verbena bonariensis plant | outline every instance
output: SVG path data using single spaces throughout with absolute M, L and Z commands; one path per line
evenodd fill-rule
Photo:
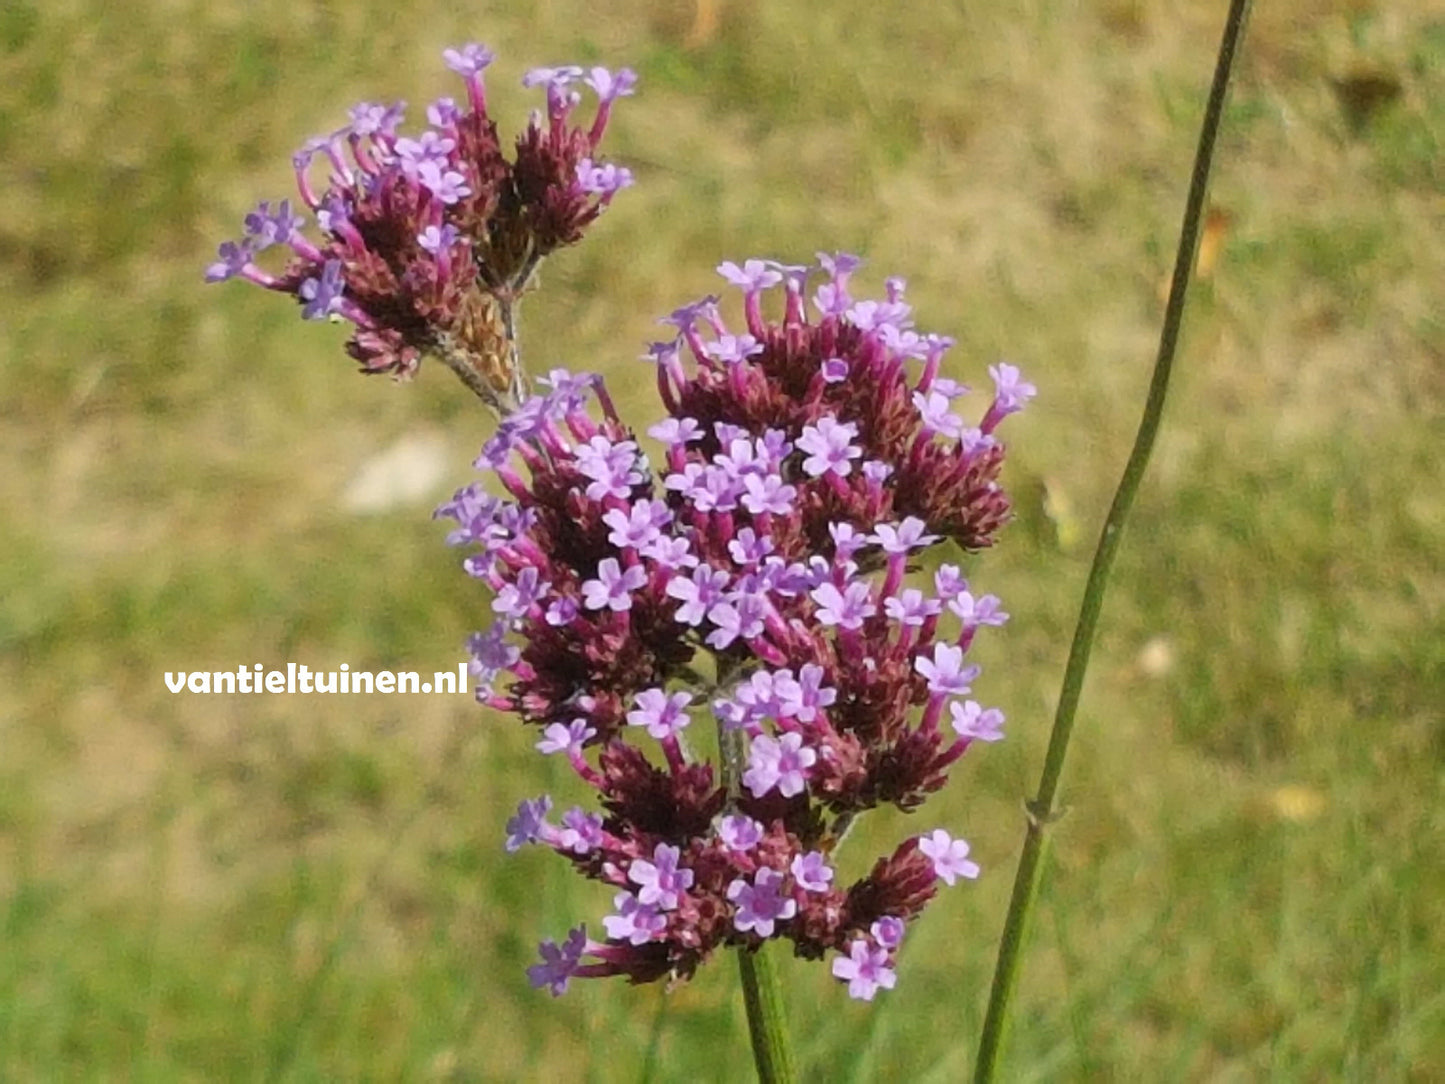
M 533 70 L 523 82 L 546 87 L 547 115 L 534 115 L 508 159 L 487 111 L 482 75 L 492 53 L 472 44 L 445 56 L 467 82 L 467 108 L 443 98 L 426 110 L 431 126 L 414 138 L 398 135 L 402 106 L 357 105 L 347 126 L 307 143 L 295 160 L 300 197 L 323 237 L 309 240 L 289 200 L 260 206 L 206 274 L 211 281 L 239 277 L 297 298 L 306 319 L 343 318 L 356 326 L 347 350 L 368 371 L 410 377 L 424 354 L 440 357 L 503 421 L 478 460 L 509 497 L 471 485 L 437 511 L 459 522 L 449 541 L 478 548 L 464 567 L 493 590 L 496 621 L 470 641 L 479 700 L 538 729 L 542 753 L 565 756 L 597 801 L 551 820 L 549 796 L 525 800 L 508 826 L 507 849 L 541 843 L 615 891 L 600 941 L 578 926 L 561 943 L 545 942 L 531 981 L 561 994 L 573 977 L 686 978 L 720 945 L 754 951 L 769 939 L 787 939 L 801 957 L 824 958 L 857 999 L 892 987 L 902 934 L 944 884 L 979 874 L 966 843 L 940 827 L 910 838 L 850 886 L 838 883 L 833 854 L 857 814 L 884 804 L 915 811 L 973 743 L 1000 739 L 1004 714 L 968 698 L 979 669 L 965 661 L 978 629 L 1006 621 L 996 597 L 976 592 L 953 562 L 920 579 L 919 554 L 949 541 L 965 554 L 990 546 L 1009 515 L 997 426 L 1035 393 L 1010 364 L 992 366 L 994 394 L 974 426 L 954 410 L 968 389 L 940 371 L 952 339 L 916 332 L 901 278 L 888 279 L 884 299 L 854 299 L 854 256 L 820 256 L 817 268 L 750 259 L 718 270 L 741 294 L 742 323 L 729 327 L 714 296 L 666 317 L 676 335 L 649 348 L 665 418 L 646 430 L 664 449 L 655 469 L 597 377 L 554 370 L 530 398 L 516 348 L 515 306 L 545 255 L 576 240 L 632 176 L 596 156 L 615 99 L 633 91 L 633 73 L 568 67 Z M 708 714 L 717 721 L 717 759 L 710 763 L 688 726 Z M 590 125 L 573 125 L 580 80 L 601 99 Z M 255 261 L 268 246 L 289 247 L 289 265 L 273 275 Z M 312 186 L 316 158 L 329 167 L 324 191 Z
M 530 980 L 561 994 L 573 977 L 687 978 L 718 945 L 738 946 L 756 1064 L 763 1080 L 792 1080 L 777 983 L 755 952 L 770 938 L 787 938 L 805 958 L 836 953 L 831 970 L 862 1000 L 895 983 L 894 960 L 906 928 L 944 883 L 978 875 L 965 843 L 941 829 L 910 839 L 844 891 L 829 861 L 856 814 L 882 803 L 913 811 L 973 742 L 999 739 L 1004 716 L 967 698 L 978 669 L 963 662 L 978 627 L 1006 620 L 993 596 L 974 594 L 957 565 L 940 564 L 929 592 L 908 582 L 917 552 L 950 540 L 965 552 L 988 547 L 1008 514 L 995 427 L 1035 394 L 1011 365 L 992 366 L 996 394 L 975 429 L 952 410 L 965 388 L 938 373 L 949 339 L 916 334 L 897 278 L 882 301 L 851 298 L 852 256 L 823 257 L 811 321 L 805 299 L 808 268 L 755 260 L 718 268 L 743 294 L 744 331 L 730 332 L 712 296 L 669 316 L 677 336 L 650 349 L 666 417 L 647 431 L 664 445 L 664 468 L 655 472 L 597 377 L 554 370 L 530 399 L 516 347 L 515 304 L 544 256 L 579 237 L 632 175 L 594 157 L 615 99 L 632 92 L 633 73 L 571 67 L 533 70 L 524 82 L 547 87 L 547 117 L 534 116 L 508 161 L 487 113 L 481 74 L 493 54 L 472 44 L 444 55 L 468 83 L 468 111 L 443 98 L 427 111 L 433 127 L 414 140 L 396 136 L 401 107 L 357 106 L 347 127 L 308 144 L 296 158 L 298 188 L 326 239 L 311 243 L 286 200 L 248 215 L 244 240 L 223 245 L 208 279 L 241 277 L 297 297 L 307 318 L 342 317 L 357 325 L 348 350 L 369 371 L 411 376 L 423 354 L 437 354 L 504 421 L 479 458 L 512 499 L 468 486 L 436 512 L 460 523 L 450 541 L 481 547 L 464 566 L 493 589 L 497 622 L 471 640 L 479 699 L 541 729 L 540 750 L 564 756 L 598 795 L 600 812 L 575 807 L 552 824 L 548 796 L 524 801 L 509 825 L 508 850 L 539 842 L 617 890 L 599 942 L 576 927 L 561 945 L 545 941 Z M 1230 0 L 1198 142 L 1153 373 L 1138 432 L 1096 547 L 1010 902 L 974 1072 L 980 1083 L 994 1079 L 1079 697 L 1112 563 L 1160 425 L 1205 210 L 1210 166 L 1249 0 Z M 717 766 L 702 761 L 684 740 L 694 713 L 717 718 Z M 588 129 L 570 125 L 580 78 L 601 101 Z M 279 241 L 294 257 L 279 277 L 259 269 L 254 256 Z M 316 196 L 308 167 L 321 151 L 332 166 L 326 193 Z M 764 317 L 762 295 L 782 285 L 782 318 Z

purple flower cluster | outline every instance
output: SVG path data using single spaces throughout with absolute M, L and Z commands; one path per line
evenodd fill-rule
M 597 150 L 616 100 L 634 92 L 634 72 L 570 66 L 536 69 L 525 75 L 524 86 L 546 88 L 546 114 L 535 113 L 508 160 L 487 109 L 482 73 L 494 58 L 490 50 L 475 44 L 444 52 L 446 64 L 466 80 L 466 103 L 442 97 L 425 111 L 430 126 L 414 137 L 399 135 L 404 105 L 358 104 L 344 127 L 308 141 L 293 158 L 301 203 L 314 217 L 323 239 L 316 243 L 300 231 L 306 222 L 289 201 L 265 202 L 245 218 L 243 239 L 223 243 L 205 278 L 214 282 L 237 277 L 296 297 L 306 319 L 343 318 L 356 326 L 347 348 L 365 371 L 411 376 L 425 354 L 441 358 L 481 399 L 500 412 L 515 408 L 526 386 L 516 358 L 512 308 L 542 259 L 558 247 L 575 243 L 619 191 L 632 183 L 630 170 L 599 160 Z M 289 248 L 289 266 L 278 276 L 261 269 L 255 258 L 272 245 Z M 574 124 L 582 84 L 597 94 L 600 103 L 589 125 Z M 313 184 L 313 166 L 326 166 L 325 188 Z
M 998 478 L 1004 452 L 993 431 L 1035 393 L 1012 365 L 993 366 L 994 398 L 975 427 L 954 411 L 968 389 L 939 373 L 950 339 L 915 332 L 901 280 L 889 279 L 886 300 L 855 300 L 849 291 L 856 258 L 820 255 L 822 283 L 806 298 L 810 268 L 753 260 L 718 268 L 742 293 L 743 326 L 730 331 L 713 296 L 671 314 L 675 337 L 649 350 L 667 418 L 647 430 L 664 448 L 656 469 L 620 419 L 600 379 L 559 370 L 501 426 L 476 463 L 498 479 L 509 500 L 471 485 L 437 511 L 459 523 L 449 541 L 476 547 L 464 567 L 494 590 L 495 623 L 470 643 L 480 700 L 540 729 L 542 753 L 563 756 L 598 798 L 595 810 L 574 807 L 552 821 L 550 797 L 524 801 L 508 827 L 508 850 L 541 843 L 615 891 L 601 942 L 579 928 L 560 944 L 545 942 L 531 981 L 560 994 L 573 976 L 627 975 L 632 981 L 687 978 L 719 945 L 752 949 L 782 937 L 807 959 L 833 954 L 832 971 L 858 999 L 891 987 L 902 933 L 943 884 L 978 875 L 967 844 L 940 829 L 909 839 L 850 886 L 838 884 L 833 851 L 855 816 L 881 804 L 913 811 L 974 742 L 999 740 L 1004 715 L 969 698 L 979 669 L 965 661 L 977 629 L 1007 620 L 994 596 L 976 593 L 954 563 L 921 575 L 918 554 L 949 539 L 965 552 L 987 547 L 1010 512 Z M 690 725 L 711 714 L 719 746 L 715 764 L 698 754 L 710 741 Z M 781 320 L 764 318 L 764 295 L 781 287 Z

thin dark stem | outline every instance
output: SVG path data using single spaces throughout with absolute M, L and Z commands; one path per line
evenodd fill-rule
M 994 1078 L 1031 913 L 1042 876 L 1051 824 L 1057 817 L 1055 800 L 1108 581 L 1128 513 L 1141 483 L 1160 426 L 1206 204 L 1210 170 L 1235 56 L 1247 21 L 1249 0 L 1231 0 L 1199 137 L 1154 370 L 1136 439 L 1102 530 L 1091 567 L 1063 679 L 1060 696 L 1037 794 L 1027 807 L 1027 830 L 1002 938 L 975 1070 L 975 1080 L 983 1084 Z
M 471 392 L 489 406 L 494 406 L 495 395 L 483 376 L 461 356 L 449 341 L 437 351 L 437 355 Z

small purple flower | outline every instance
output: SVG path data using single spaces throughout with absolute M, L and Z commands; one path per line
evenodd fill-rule
M 603 820 L 600 814 L 590 814 L 579 807 L 573 807 L 563 815 L 561 827 L 556 831 L 555 847 L 579 855 L 589 854 L 601 847 L 604 841 Z
M 826 708 L 834 704 L 837 698 L 837 689 L 822 684 L 826 675 L 822 666 L 810 662 L 801 667 L 798 674 L 799 698 L 796 706 L 793 710 L 796 717 L 801 723 L 812 723 L 817 716 L 818 709 Z
M 582 192 L 602 197 L 604 202 L 608 201 L 619 191 L 633 185 L 634 179 L 631 169 L 612 163 L 596 165 L 588 158 L 578 162 L 575 172 L 577 183 Z
M 523 800 L 519 805 L 515 814 L 506 824 L 507 839 L 505 845 L 506 852 L 513 853 L 526 844 L 539 841 L 549 827 L 544 819 L 553 806 L 550 796 L 542 795 L 535 799 Z
M 675 615 L 677 621 L 695 627 L 700 624 L 712 606 L 720 599 L 730 580 L 729 574 L 705 564 L 699 564 L 692 572 L 691 577 L 675 576 L 667 582 L 666 595 L 682 602 Z
M 1005 721 L 1004 713 L 996 708 L 983 709 L 976 701 L 969 700 L 962 703 L 955 702 L 950 705 L 953 729 L 960 737 L 987 742 L 1000 741 L 1004 736 L 1002 728 Z
M 941 564 L 934 575 L 935 590 L 940 599 L 947 602 L 951 601 L 959 595 L 969 590 L 969 583 L 962 575 L 958 566 L 950 564 Z
M 824 317 L 841 318 L 852 304 L 852 298 L 845 286 L 835 282 L 822 284 L 814 293 L 813 303 Z
M 740 530 L 735 538 L 728 543 L 728 552 L 738 566 L 745 566 L 757 564 L 773 551 L 774 545 L 772 539 L 766 535 L 760 535 L 750 527 L 745 527 Z
M 855 528 L 853 524 L 845 522 L 833 522 L 828 525 L 829 534 L 834 544 L 836 557 L 839 562 L 847 562 L 861 549 L 870 543 L 871 537 Z
M 675 327 L 682 334 L 689 332 L 698 322 L 715 320 L 717 316 L 717 306 L 720 299 L 717 295 L 709 295 L 697 301 L 674 310 L 669 316 L 662 318 L 657 322 Z
M 920 590 L 909 588 L 904 590 L 896 597 L 891 597 L 884 600 L 884 610 L 889 619 L 906 627 L 921 627 L 929 617 L 938 615 L 941 611 L 941 605 L 937 599 L 926 597 Z
M 915 392 L 911 398 L 920 415 L 926 431 L 936 433 L 948 439 L 958 440 L 962 435 L 965 427 L 961 417 L 950 411 L 950 400 L 935 388 L 926 393 Z
M 576 449 L 576 467 L 586 477 L 592 480 L 584 492 L 590 500 L 600 501 L 607 497 L 630 498 L 632 487 L 641 483 L 644 477 L 639 468 L 637 443 L 630 441 L 613 442 L 598 434 Z
M 948 609 L 960 617 L 965 628 L 973 628 L 979 626 L 1001 626 L 1007 622 L 1009 615 L 999 609 L 1000 601 L 996 596 L 986 595 L 976 599 L 968 590 L 964 589 L 953 596 L 948 603 Z
M 888 524 L 879 524 L 875 529 L 873 538 L 888 554 L 905 554 L 914 549 L 925 548 L 940 540 L 938 535 L 926 534 L 926 526 L 922 520 L 909 516 L 896 526 Z
M 451 152 L 456 148 L 456 141 L 433 130 L 425 130 L 417 139 L 401 138 L 396 140 L 394 148 L 395 153 L 404 171 L 411 175 L 415 175 L 424 163 L 432 163 L 440 167 L 448 165 L 451 160 Z
M 797 902 L 779 894 L 785 875 L 765 866 L 756 872 L 752 885 L 740 878 L 731 882 L 727 890 L 727 898 L 739 906 L 734 918 L 734 926 L 741 932 L 754 931 L 759 937 L 767 938 L 773 935 L 776 922 L 791 919 L 797 912 Z
M 844 359 L 835 357 L 824 360 L 820 367 L 820 372 L 825 383 L 836 384 L 844 382 L 848 377 L 850 370 L 849 363 Z
M 793 797 L 803 792 L 806 784 L 806 771 L 817 761 L 817 752 L 803 744 L 803 735 L 790 731 L 777 740 L 766 734 L 756 735 L 752 740 L 749 757 L 749 766 L 741 780 L 757 799 L 776 788 L 783 797 Z
M 826 892 L 834 876 L 834 871 L 827 865 L 825 856 L 820 851 L 812 851 L 805 854 L 795 856 L 790 866 L 794 879 L 800 887 L 809 892 Z
M 879 486 L 893 473 L 893 467 L 889 464 L 879 460 L 869 459 L 862 464 L 861 472 L 864 478 L 870 483 Z
M 817 252 L 816 257 L 820 266 L 831 276 L 836 280 L 846 282 L 853 272 L 862 266 L 862 259 L 854 254 L 842 252 L 832 254 Z
M 652 862 L 642 859 L 634 860 L 628 870 L 628 879 L 639 887 L 637 897 L 642 904 L 654 906 L 660 911 L 669 911 L 678 908 L 681 896 L 694 882 L 694 870 L 679 867 L 680 849 L 666 844 L 658 844 L 654 849 Z
M 587 947 L 586 926 L 573 929 L 564 943 L 560 946 L 550 939 L 542 941 L 538 947 L 542 962 L 527 968 L 528 981 L 535 988 L 547 987 L 554 997 L 560 996 L 566 991 L 569 981 L 580 965 L 582 956 Z
M 995 409 L 1002 414 L 1014 413 L 1022 410 L 1025 404 L 1037 395 L 1037 389 L 1033 384 L 1023 380 L 1020 370 L 1015 366 L 1003 362 L 989 367 L 989 372 L 995 383 L 996 389 Z
M 725 650 L 738 639 L 750 640 L 761 635 L 765 627 L 765 613 L 766 601 L 758 595 L 739 591 L 716 603 L 708 609 L 707 617 L 716 629 L 706 637 L 706 643 L 717 650 Z
M 959 439 L 959 448 L 964 456 L 971 457 L 995 447 L 998 443 L 994 437 L 985 434 L 981 428 L 971 427 L 964 430 Z
M 359 137 L 373 136 L 382 132 L 388 113 L 387 107 L 383 104 L 368 102 L 361 102 L 350 108 L 348 115 L 350 121 L 349 128 L 352 135 Z
M 760 291 L 776 285 L 782 281 L 781 273 L 771 268 L 768 263 L 755 259 L 748 259 L 740 268 L 735 262 L 726 261 L 717 266 L 717 272 L 731 284 L 748 291 Z
M 453 204 L 472 193 L 463 174 L 454 170 L 447 169 L 442 165 L 431 159 L 420 161 L 417 167 L 417 181 L 445 205 Z
M 662 568 L 675 571 L 696 566 L 699 562 L 691 552 L 691 545 L 687 538 L 679 537 L 670 538 L 660 534 L 639 549 L 640 554 Z
M 467 646 L 471 656 L 471 673 L 478 678 L 483 686 L 489 686 L 502 671 L 510 669 L 520 659 L 521 651 L 517 645 L 506 640 L 510 624 L 505 620 L 499 620 L 486 630 L 472 635 L 468 640 Z
M 748 334 L 738 335 L 722 334 L 715 342 L 707 344 L 707 354 L 714 360 L 727 364 L 735 364 L 763 352 L 764 346 Z
M 321 320 L 336 312 L 340 305 L 344 288 L 342 277 L 342 265 L 340 260 L 332 259 L 325 262 L 320 276 L 304 279 L 298 290 L 298 296 L 307 303 L 302 310 L 303 318 L 309 320 Z
M 810 455 L 803 463 L 803 470 L 811 477 L 819 477 L 830 472 L 842 477 L 848 476 L 852 468 L 850 460 L 862 457 L 862 449 L 852 443 L 858 433 L 857 425 L 851 422 L 839 423 L 832 415 L 821 417 L 816 425 L 804 426 L 796 447 Z
M 763 826 L 755 820 L 742 814 L 732 814 L 722 818 L 718 826 L 718 836 L 729 849 L 740 852 L 751 851 L 760 841 L 763 834 Z
M 766 460 L 769 472 L 777 472 L 785 458 L 792 450 L 792 445 L 789 441 L 785 432 L 775 428 L 766 429 L 758 442 L 760 457 Z
M 817 605 L 815 619 L 821 624 L 828 627 L 837 626 L 850 630 L 856 630 L 862 627 L 863 621 L 877 613 L 877 608 L 871 600 L 871 589 L 868 583 L 863 581 L 853 581 L 842 592 L 831 582 L 821 584 L 810 592 L 810 596 Z
M 788 515 L 797 497 L 797 488 L 784 482 L 781 476 L 776 474 L 759 475 L 749 474 L 742 478 L 746 492 L 741 499 L 743 506 L 754 515 L 772 514 L 777 515 Z
M 552 67 L 539 67 L 531 69 L 523 76 L 522 85 L 528 89 L 539 86 L 563 87 L 581 78 L 583 74 L 581 67 L 569 65 Z
M 614 896 L 613 903 L 617 913 L 604 918 L 603 925 L 611 939 L 627 941 L 634 945 L 641 945 L 658 938 L 667 927 L 667 919 L 655 906 L 644 904 L 632 893 L 620 892 Z
M 934 644 L 933 657 L 920 656 L 915 659 L 914 669 L 927 679 L 930 694 L 954 696 L 966 694 L 979 673 L 978 666 L 963 666 L 964 652 L 960 646 L 939 642 Z
M 889 326 L 899 330 L 904 329 L 909 323 L 910 306 L 899 303 L 864 300 L 855 303 L 845 314 L 849 321 L 862 331 L 878 331 Z
M 735 695 L 738 702 L 748 707 L 754 719 L 771 716 L 780 718 L 786 715 L 794 715 L 802 694 L 801 686 L 793 679 L 791 671 L 784 669 L 775 673 L 765 670 L 756 671 L 735 689 Z
M 600 562 L 597 571 L 597 578 L 584 581 L 582 587 L 585 608 L 593 610 L 608 608 L 618 613 L 631 609 L 631 592 L 642 588 L 647 582 L 647 573 L 642 567 L 633 565 L 623 573 L 616 558 L 607 557 Z
M 491 606 L 495 612 L 519 621 L 526 617 L 531 608 L 551 590 L 551 583 L 540 580 L 539 570 L 531 565 L 520 570 L 515 582 L 506 584 L 499 590 Z
M 416 238 L 419 247 L 436 257 L 450 250 L 457 240 L 459 235 L 457 228 L 450 224 L 439 227 L 429 224 Z
M 208 283 L 223 281 L 243 274 L 252 261 L 253 252 L 249 244 L 228 241 L 218 245 L 218 260 L 210 265 L 205 274 L 205 279 Z
M 927 343 L 915 331 L 899 328 L 891 324 L 883 324 L 877 332 L 885 347 L 895 356 L 914 359 L 920 359 L 926 356 L 928 351 Z
M 939 394 L 950 400 L 958 398 L 969 393 L 970 389 L 968 385 L 959 382 L 950 378 L 940 376 L 934 378 L 929 387 L 929 391 Z M 942 348 L 947 349 L 953 345 L 953 340 L 947 337 L 939 337 Z
M 935 875 L 951 887 L 959 876 L 969 879 L 976 879 L 979 875 L 981 867 L 967 858 L 970 848 L 966 841 L 953 839 L 946 831 L 939 829 L 927 836 L 919 837 L 918 849 L 932 861 Z
M 458 49 L 447 48 L 443 53 L 444 62 L 448 68 L 465 77 L 479 74 L 495 60 L 495 54 L 485 46 L 475 43 L 469 43 Z
M 544 730 L 544 737 L 534 746 L 541 752 L 548 755 L 557 753 L 580 754 L 586 741 L 596 735 L 596 729 L 590 726 L 585 718 L 577 718 L 569 724 L 555 723 L 548 725 Z
M 580 611 L 576 598 L 572 596 L 562 596 L 553 600 L 546 609 L 545 616 L 546 624 L 560 628 L 571 624 Z
M 272 245 L 286 243 L 303 223 L 304 219 L 292 213 L 290 200 L 281 200 L 273 211 L 269 202 L 262 202 L 257 209 L 246 216 L 244 220 L 245 233 L 252 243 L 254 252 L 259 252 Z
M 333 190 L 324 197 L 316 211 L 317 226 L 324 232 L 338 237 L 342 236 L 342 231 L 351 226 L 351 207 L 345 196 Z
M 461 116 L 461 111 L 453 98 L 449 97 L 441 97 L 428 106 L 426 115 L 429 123 L 440 130 L 454 127 Z
M 889 967 L 889 951 L 884 948 L 873 948 L 866 940 L 858 939 L 851 943 L 848 956 L 835 957 L 832 966 L 832 973 L 835 977 L 848 982 L 849 996 L 858 1000 L 871 1001 L 879 989 L 892 989 L 896 983 L 896 972 Z
M 660 536 L 662 529 L 672 520 L 672 514 L 664 502 L 656 500 L 642 500 L 633 505 L 629 511 L 615 507 L 604 514 L 603 521 L 611 530 L 607 540 L 618 549 L 631 548 L 641 550 Z
M 601 101 L 610 102 L 620 97 L 633 95 L 637 80 L 637 75 L 631 68 L 624 68 L 614 73 L 605 68 L 599 66 L 591 68 L 583 81 L 596 92 Z
M 658 740 L 673 738 L 690 723 L 686 709 L 692 699 L 691 694 L 683 691 L 676 692 L 669 696 L 661 688 L 651 688 L 638 693 L 635 699 L 636 709 L 626 715 L 629 725 L 646 727 L 649 735 Z
M 651 426 L 647 431 L 650 436 L 663 443 L 675 445 L 685 445 L 697 440 L 705 433 L 694 418 L 686 417 L 679 419 L 670 417 Z

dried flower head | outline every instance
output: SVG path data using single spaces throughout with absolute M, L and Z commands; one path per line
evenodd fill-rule
M 551 821 L 551 798 L 525 800 L 508 826 L 508 849 L 543 844 L 615 892 L 598 941 L 576 928 L 561 945 L 546 941 L 531 981 L 560 994 L 573 976 L 627 975 L 634 981 L 687 978 L 716 949 L 786 938 L 801 957 L 833 955 L 832 971 L 858 999 L 891 987 L 903 932 L 943 884 L 978 875 L 966 843 L 939 829 L 907 840 L 851 886 L 838 883 L 833 851 L 856 815 L 882 804 L 910 812 L 944 784 L 950 768 L 973 743 L 1001 738 L 1003 714 L 969 699 L 979 670 L 965 661 L 977 630 L 1007 620 L 994 596 L 976 593 L 955 563 L 919 583 L 919 553 L 950 540 L 965 552 L 988 547 L 1010 511 L 998 478 L 1004 452 L 994 428 L 1035 393 L 1011 365 L 994 366 L 995 395 L 975 427 L 954 411 L 967 389 L 939 374 L 950 339 L 915 332 L 901 280 L 889 279 L 885 300 L 853 300 L 853 256 L 819 256 L 823 280 L 807 303 L 809 269 L 753 259 L 718 269 L 742 294 L 743 326 L 730 330 L 712 296 L 668 316 L 676 335 L 648 351 L 667 416 L 647 431 L 665 447 L 656 469 L 617 414 L 600 378 L 558 370 L 502 424 L 476 463 L 496 476 L 510 500 L 471 485 L 437 511 L 459 523 L 449 541 L 475 547 L 464 567 L 493 590 L 496 621 L 470 643 L 480 699 L 538 729 L 543 754 L 564 756 L 597 800 Z M 717 722 L 718 756 L 706 760 L 692 724 L 709 714 Z M 781 287 L 781 320 L 764 318 L 764 293 Z
M 628 169 L 601 161 L 597 151 L 617 98 L 632 94 L 637 77 L 630 71 L 566 66 L 532 70 L 522 82 L 546 90 L 546 115 L 535 112 L 508 159 L 488 110 L 482 74 L 494 57 L 490 50 L 474 44 L 444 51 L 445 62 L 466 82 L 466 105 L 442 97 L 427 108 L 428 127 L 413 137 L 399 134 L 404 105 L 358 104 L 343 127 L 308 141 L 293 158 L 301 204 L 314 216 L 322 240 L 313 241 L 300 231 L 306 222 L 289 200 L 262 204 L 245 218 L 243 239 L 223 243 L 205 278 L 212 282 L 238 277 L 296 297 L 306 319 L 340 318 L 356 325 L 346 350 L 367 371 L 410 377 L 425 354 L 438 357 L 498 414 L 513 410 L 525 393 L 525 377 L 516 358 L 515 307 L 541 260 L 557 248 L 575 243 L 632 177 Z M 289 264 L 278 274 L 268 273 L 255 260 L 266 248 L 279 245 L 290 249 Z M 573 119 L 582 96 L 577 86 L 588 86 L 598 97 L 597 111 L 585 128 Z M 325 169 L 325 186 L 318 190 L 313 180 L 317 167 Z

